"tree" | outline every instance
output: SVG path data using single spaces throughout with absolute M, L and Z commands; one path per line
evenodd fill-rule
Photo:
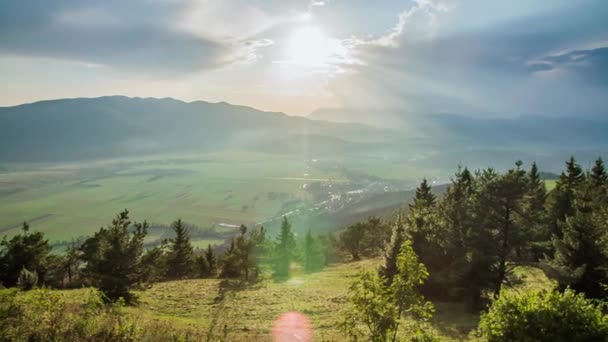
M 529 251 L 529 255 L 525 256 L 519 256 L 526 258 L 530 261 L 537 261 L 545 255 L 550 253 L 550 232 L 547 225 L 547 220 L 546 203 L 547 193 L 544 181 L 542 180 L 536 163 L 534 162 L 528 174 L 528 179 L 527 192 L 524 201 L 524 211 L 523 215 L 530 230 L 531 240 Z M 518 251 L 519 255 L 523 251 Z
M 241 259 L 238 254 L 236 242 L 234 236 L 231 240 L 230 246 L 222 256 L 222 263 L 221 268 L 220 277 L 225 278 L 236 278 L 240 276 L 241 272 L 240 264 L 239 263 Z
M 204 254 L 201 254 L 196 256 L 195 261 L 196 269 L 196 273 L 199 277 L 203 278 L 207 278 L 211 275 L 209 263 L 208 263 L 207 259 Z
M 488 195 L 481 198 L 488 206 L 483 211 L 488 215 L 485 223 L 489 224 L 495 238 L 495 250 L 497 254 L 496 276 L 494 294 L 496 297 L 499 295 L 502 285 L 512 273 L 512 268 L 508 267 L 507 263 L 514 253 L 522 248 L 529 239 L 530 235 L 527 229 L 522 215 L 524 211 L 523 206 L 523 199 L 527 190 L 526 175 L 525 171 L 521 169 L 522 162 L 517 162 L 515 169 L 508 170 L 507 173 L 498 178 L 495 182 L 490 182 L 486 188 Z
M 595 302 L 586 298 L 581 294 L 577 295 L 572 291 L 567 289 L 562 293 L 556 291 L 538 292 L 525 292 L 521 294 L 512 294 L 504 293 L 493 303 L 488 312 L 482 315 L 478 330 L 483 340 L 491 342 L 516 341 L 605 341 L 608 336 L 608 316 L 603 312 L 602 307 Z
M 205 258 L 209 267 L 209 275 L 214 275 L 217 269 L 217 262 L 212 248 L 210 244 L 209 243 L 205 252 Z
M 166 245 L 166 241 L 159 246 L 149 249 L 143 254 L 141 262 L 142 266 L 142 276 L 141 281 L 144 283 L 152 283 L 164 279 L 167 273 L 167 254 L 165 253 Z
M 382 253 L 391 236 L 391 226 L 379 218 L 373 216 L 368 218 L 366 225 L 366 231 L 364 235 L 363 240 L 361 243 L 361 250 L 364 255 L 371 256 L 375 256 Z
M 324 263 L 322 254 L 321 253 L 318 242 L 312 235 L 310 228 L 306 235 L 304 242 L 304 268 L 305 272 L 309 273 L 317 271 L 321 269 Z
M 571 216 L 574 212 L 574 199 L 576 190 L 584 182 L 584 174 L 580 166 L 572 156 L 566 163 L 566 172 L 562 172 L 556 184 L 556 186 L 551 193 L 549 211 L 550 225 L 551 233 L 561 237 L 561 226 L 567 216 Z
M 392 281 L 394 276 L 397 272 L 397 260 L 401 247 L 405 240 L 405 223 L 402 214 L 400 213 L 397 218 L 396 222 L 393 226 L 392 235 L 384 255 L 384 263 L 379 270 L 380 275 L 390 284 Z
M 347 227 L 345 231 L 341 234 L 340 239 L 341 244 L 344 249 L 348 251 L 351 255 L 353 260 L 360 260 L 360 254 L 363 240 L 366 234 L 367 226 L 365 222 L 358 222 Z
M 440 283 L 442 279 L 447 260 L 444 247 L 446 244 L 446 233 L 444 228 L 440 223 L 437 215 L 436 196 L 431 192 L 431 188 L 426 179 L 423 179 L 416 192 L 413 202 L 409 206 L 409 210 L 407 218 L 407 234 L 412 242 L 412 246 L 422 263 L 424 263 L 431 273 L 432 277 L 426 282 L 422 291 L 426 294 L 434 296 L 440 295 L 445 291 Z
M 293 261 L 295 254 L 294 249 L 296 246 L 294 233 L 292 232 L 291 225 L 286 216 L 284 216 L 280 232 L 276 240 L 274 248 L 274 261 L 273 265 L 275 276 L 281 277 L 285 277 L 289 276 L 289 271 L 292 260 Z
M 473 206 L 475 194 L 475 184 L 474 177 L 468 169 L 460 166 L 442 198 L 438 204 L 437 215 L 438 224 L 444 227 L 440 228 L 445 236 L 444 248 L 445 254 L 445 266 L 441 272 L 434 272 L 430 275 L 442 283 L 443 288 L 447 289 L 447 297 L 458 299 L 468 294 L 469 283 L 468 278 L 470 274 L 471 260 L 472 255 L 469 236 L 473 229 Z
M 593 194 L 594 200 L 598 207 L 604 207 L 608 205 L 608 174 L 605 168 L 602 158 L 601 157 L 596 160 L 594 165 L 590 172 L 588 177 L 588 181 L 590 186 L 593 190 Z
M 568 216 L 562 227 L 562 237 L 554 236 L 553 242 L 555 250 L 554 256 L 549 260 L 549 264 L 557 270 L 559 275 L 558 280 L 562 289 L 570 287 L 577 292 L 581 292 L 592 298 L 602 298 L 607 294 L 603 285 L 608 284 L 608 243 L 608 233 L 606 229 L 608 221 L 608 216 L 605 211 L 593 210 L 595 205 L 593 197 L 593 189 L 587 184 L 578 193 L 574 206 L 576 210 L 572 216 Z
M 17 285 L 18 279 L 22 269 L 26 269 L 30 272 L 36 273 L 38 277 L 38 283 L 44 284 L 47 263 L 47 259 L 51 250 L 48 240 L 44 238 L 44 234 L 40 232 L 30 232 L 28 223 L 23 222 L 22 233 L 14 236 L 9 240 L 6 235 L 0 243 L 0 283 L 8 287 Z
M 102 228 L 92 237 L 86 240 L 83 246 L 83 258 L 87 263 L 86 270 L 92 281 L 104 294 L 109 300 L 114 301 L 122 297 L 128 303 L 135 299 L 129 290 L 134 285 L 141 281 L 143 269 L 141 260 L 143 253 L 143 242 L 146 235 L 148 226 L 147 222 L 131 224 L 128 209 L 119 213 L 107 228 Z M 133 232 L 128 231 L 133 225 Z
M 359 279 L 352 284 L 349 299 L 350 305 L 344 313 L 345 318 L 339 328 L 353 341 L 365 340 L 382 342 L 387 341 L 407 340 L 416 341 L 422 340 L 429 341 L 434 340 L 424 329 L 426 323 L 432 316 L 433 309 L 432 304 L 424 300 L 417 290 L 428 276 L 426 269 L 418 260 L 410 241 L 405 241 L 400 249 L 396 262 L 397 270 L 390 285 L 384 277 L 374 272 L 364 271 L 360 274 Z
M 189 276 L 192 274 L 194 261 L 194 255 L 193 248 L 190 242 L 187 228 L 184 224 L 181 219 L 179 219 L 173 223 L 172 227 L 176 234 L 175 238 L 171 240 L 170 249 L 167 258 L 167 276 L 172 279 L 181 279 Z

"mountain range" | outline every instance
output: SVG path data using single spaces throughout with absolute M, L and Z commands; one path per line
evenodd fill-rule
M 575 117 L 557 118 L 526 116 L 508 119 L 492 118 L 478 118 L 449 114 L 417 115 L 401 115 L 393 111 L 387 111 L 393 123 L 372 126 L 379 112 L 351 109 L 318 110 L 309 117 L 291 116 L 282 113 L 261 111 L 253 108 L 225 103 L 211 103 L 202 101 L 186 102 L 170 98 L 133 98 L 121 96 L 49 100 L 9 107 L 0 107 L 0 162 L 43 162 L 109 158 L 135 155 L 195 151 L 246 150 L 274 153 L 299 153 L 307 156 L 340 155 L 364 155 L 418 163 L 428 167 L 444 165 L 451 167 L 456 163 L 497 164 L 504 160 L 507 166 L 517 159 L 541 159 L 551 166 L 571 154 L 590 159 L 602 154 L 608 146 L 608 120 Z M 346 122 L 350 116 L 350 121 L 362 121 L 366 123 Z

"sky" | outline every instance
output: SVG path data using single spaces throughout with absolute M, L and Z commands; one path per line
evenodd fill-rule
M 2 0 L 0 4 L 0 107 L 46 99 L 121 95 L 145 97 L 171 97 L 187 101 L 201 100 L 239 104 L 296 115 L 306 115 L 320 108 L 338 108 L 368 110 L 372 113 L 451 113 L 476 117 L 512 117 L 528 115 L 608 117 L 608 0 L 525 0 L 503 1 L 471 0 L 255 0 Z

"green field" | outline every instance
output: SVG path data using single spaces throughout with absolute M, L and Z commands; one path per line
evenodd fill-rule
M 116 213 L 126 208 L 130 210 L 132 220 L 168 225 L 178 218 L 199 227 L 228 231 L 236 230 L 230 225 L 253 224 L 273 218 L 297 208 L 313 204 L 314 200 L 302 186 L 312 182 L 344 184 L 355 178 L 382 176 L 392 180 L 414 183 L 426 170 L 416 172 L 407 165 L 387 162 L 374 158 L 308 160 L 297 156 L 236 152 L 179 156 L 161 156 L 133 159 L 47 165 L 8 165 L 9 172 L 0 173 L 0 235 L 10 235 L 16 233 L 24 220 L 34 229 L 44 232 L 53 241 L 70 239 L 91 234 L 102 226 L 108 224 Z

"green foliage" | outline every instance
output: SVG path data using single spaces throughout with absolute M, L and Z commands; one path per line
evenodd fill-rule
M 490 342 L 510 341 L 605 341 L 608 337 L 608 317 L 601 306 L 586 298 L 581 294 L 575 294 L 571 289 L 561 293 L 555 291 L 543 292 L 529 292 L 519 295 L 503 293 L 492 305 L 489 311 L 482 316 L 479 326 L 479 333 L 483 339 Z
M 322 269 L 325 263 L 325 260 L 323 260 L 323 255 L 320 244 L 318 238 L 314 238 L 310 230 L 306 234 L 304 241 L 304 246 L 303 250 L 304 254 L 304 268 L 305 272 L 309 273 L 318 271 Z
M 274 245 L 273 262 L 273 267 L 274 275 L 279 278 L 288 277 L 291 264 L 295 257 L 295 251 L 296 243 L 294 234 L 291 225 L 286 217 L 284 217 L 279 235 L 278 235 Z
M 386 225 L 380 218 L 375 217 L 371 217 L 366 221 L 358 222 L 350 225 L 344 230 L 340 236 L 340 240 L 341 248 L 349 253 L 353 260 L 360 260 L 361 255 L 370 256 L 374 256 L 379 254 L 385 246 L 390 237 L 390 226 Z
M 572 156 L 566 163 L 566 171 L 561 173 L 555 187 L 551 193 L 549 199 L 549 207 L 550 225 L 551 233 L 559 237 L 562 236 L 561 227 L 567 216 L 570 216 L 574 214 L 574 207 L 575 193 L 577 189 L 584 181 L 584 174 L 580 166 Z
M 349 252 L 353 260 L 360 260 L 360 254 L 362 246 L 362 242 L 366 233 L 367 227 L 366 222 L 358 222 L 347 227 L 345 231 L 341 234 L 340 239 L 343 248 Z
M 8 287 L 17 285 L 18 279 L 21 272 L 24 268 L 38 274 L 40 283 L 45 283 L 46 263 L 51 249 L 48 241 L 41 232 L 30 232 L 28 223 L 23 223 L 22 233 L 14 236 L 9 240 L 5 237 L 0 243 L 0 283 Z
M 433 308 L 431 303 L 425 301 L 417 289 L 429 275 L 426 269 L 419 261 L 413 250 L 410 242 L 406 241 L 401 247 L 396 262 L 397 272 L 394 276 L 390 286 L 384 277 L 375 272 L 363 271 L 357 280 L 352 284 L 349 298 L 350 306 L 344 311 L 344 319 L 340 326 L 343 333 L 352 341 L 360 341 L 364 340 L 378 342 L 403 340 L 418 341 L 434 341 L 434 337 L 426 330 L 427 321 L 432 317 Z
M 182 279 L 191 276 L 193 272 L 194 256 L 193 248 L 191 244 L 186 226 L 185 226 L 180 218 L 171 225 L 176 234 L 176 237 L 170 241 L 169 251 L 167 257 L 167 276 L 171 279 Z
M 579 292 L 585 293 L 588 297 L 597 298 L 605 298 L 606 292 L 601 284 L 608 284 L 608 243 L 608 213 L 605 207 L 603 210 L 595 209 L 595 201 L 592 188 L 587 184 L 579 189 L 575 201 L 575 211 L 573 215 L 566 217 L 562 230 L 561 238 L 554 236 L 553 240 L 555 251 L 554 257 L 549 260 L 549 264 L 555 268 L 558 273 L 558 280 L 562 288 L 569 287 Z
M 204 255 L 207 262 L 207 264 L 209 268 L 209 275 L 214 275 L 217 269 L 217 262 L 212 248 L 210 244 L 208 244 L 207 248 Z
M 148 226 L 146 222 L 133 224 L 134 230 L 131 234 L 128 229 L 131 225 L 127 209 L 116 216 L 111 225 L 106 228 L 101 228 L 93 237 L 86 240 L 82 247 L 83 253 L 83 260 L 87 263 L 86 272 L 95 285 L 106 295 L 108 299 L 113 301 L 123 298 L 130 303 L 134 298 L 129 289 L 142 280 L 143 267 L 142 263 L 143 247 L 143 242 L 146 235 Z
M 384 254 L 384 264 L 379 268 L 379 273 L 388 283 L 392 282 L 394 275 L 398 272 L 397 265 L 397 260 L 401 247 L 405 240 L 405 223 L 400 212 L 394 225 L 393 226 L 391 238 Z
M 226 278 L 236 278 L 244 276 L 245 280 L 250 280 L 252 273 L 256 278 L 259 273 L 259 262 L 260 255 L 265 244 L 265 230 L 263 226 L 258 230 L 253 230 L 247 237 L 247 226 L 241 225 L 240 230 L 240 234 L 236 239 L 232 239 L 230 247 L 225 253 L 222 258 L 222 270 L 220 276 Z M 207 258 L 207 263 L 213 260 L 212 254 L 206 254 L 211 258 Z M 209 246 L 208 252 L 211 250 Z
M 18 279 L 17 285 L 20 289 L 25 290 L 30 290 L 34 288 L 35 288 L 38 283 L 38 275 L 35 271 L 33 272 L 28 271 L 26 268 L 23 268 L 20 273 Z

